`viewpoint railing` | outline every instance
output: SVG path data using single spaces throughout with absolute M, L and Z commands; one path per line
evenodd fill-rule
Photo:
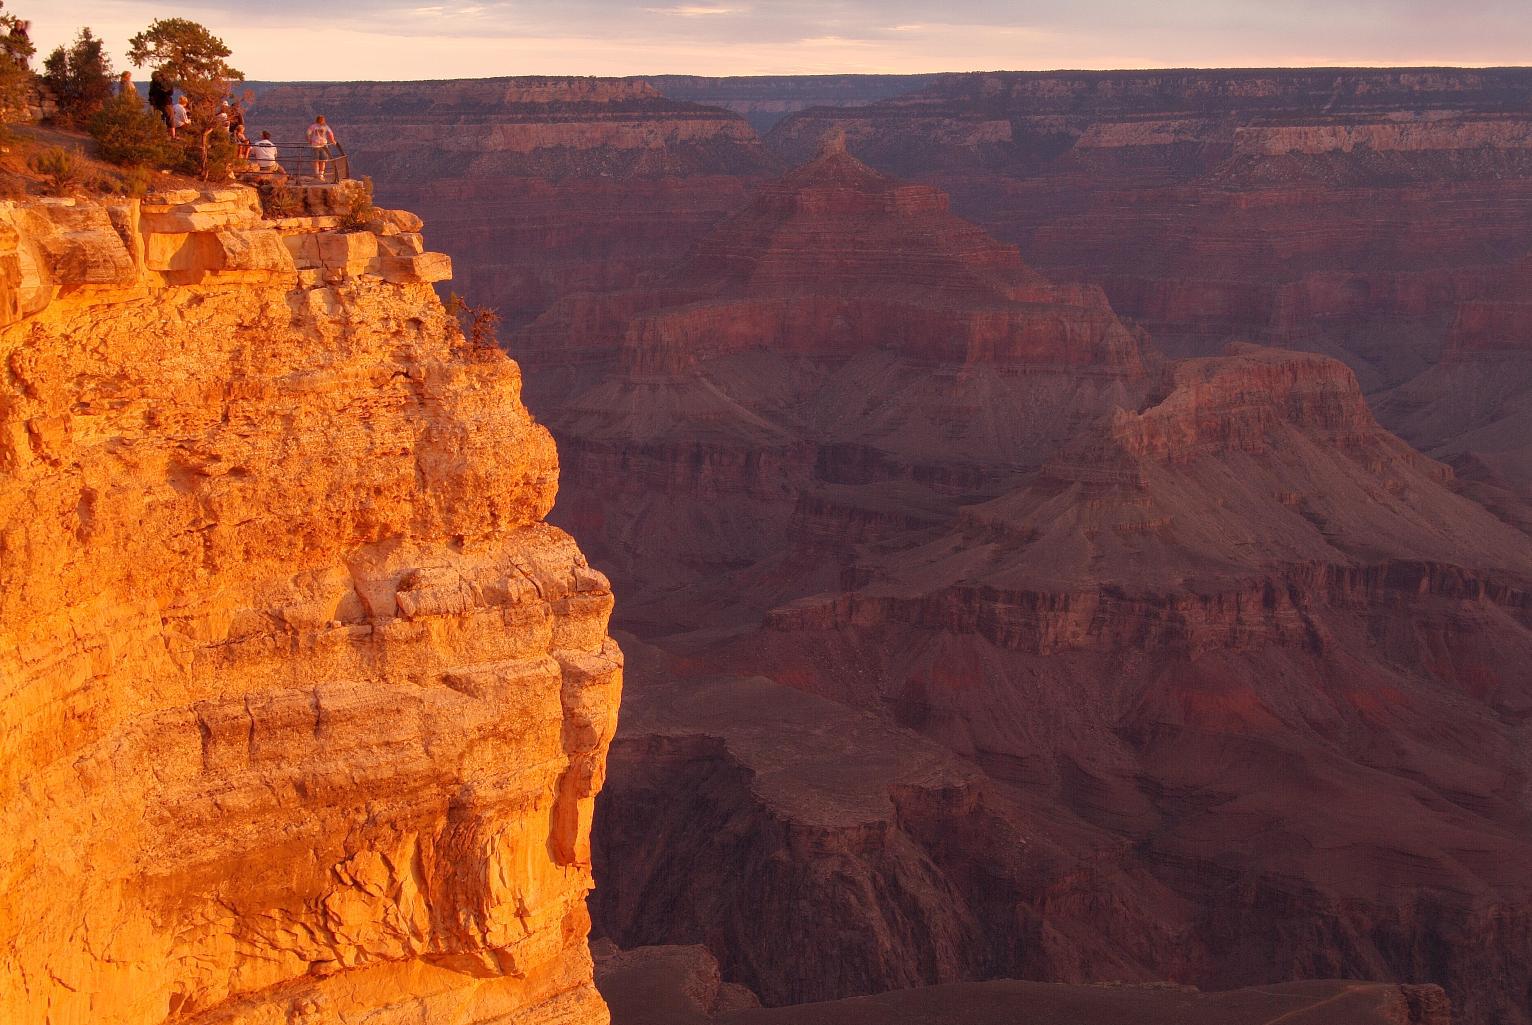
M 275 147 L 275 153 L 269 162 L 262 157 L 258 142 L 252 143 L 248 158 L 250 165 L 240 176 L 258 180 L 265 176 L 285 175 L 288 180 L 302 180 L 316 184 L 337 184 L 350 178 L 349 159 L 342 146 L 337 143 L 322 148 L 325 156 L 316 156 L 316 148 L 306 143 L 272 141 Z

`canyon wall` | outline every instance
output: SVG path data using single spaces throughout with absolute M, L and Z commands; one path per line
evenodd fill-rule
M 943 76 L 935 74 L 914 75 L 829 74 L 825 75 L 713 77 L 680 75 L 648 75 L 643 79 L 667 97 L 727 109 L 743 116 L 758 133 L 764 134 L 789 114 L 812 107 L 858 107 L 920 89 L 940 80 Z
M 1468 495 L 1452 470 L 1379 426 L 1354 371 L 1329 356 L 1237 343 L 1212 356 L 1168 359 L 1088 284 L 1054 282 L 950 209 L 943 192 L 871 170 L 833 140 L 805 165 L 766 185 L 651 287 L 567 298 L 507 341 L 531 373 L 530 402 L 548 418 L 575 473 L 555 515 L 584 539 L 625 596 L 621 622 L 651 648 L 629 676 L 633 718 L 615 745 L 613 800 L 597 813 L 595 928 L 622 946 L 705 944 L 723 973 L 774 1006 L 999 977 L 1089 983 L 1170 981 L 1212 990 L 1329 977 L 1444 986 L 1463 1022 L 1524 1022 L 1532 905 L 1522 749 L 1532 695 L 1518 666 L 1532 656 L 1532 540 Z
M 1499 270 L 1527 253 L 1532 227 L 1532 73 L 1522 69 L 1301 70 L 999 73 L 948 76 L 919 91 L 854 110 L 814 109 L 791 116 L 773 129 L 768 145 L 789 160 L 805 158 L 829 129 L 844 130 L 851 151 L 879 169 L 938 184 L 952 192 L 956 210 L 1018 247 L 1028 261 L 1053 277 L 1101 284 L 1119 313 L 1143 323 L 1162 345 L 1184 353 L 1209 353 L 1232 337 L 1324 351 L 1352 362 L 1369 389 L 1401 383 L 1437 359 L 1459 302 L 1475 298 Z
M 590 819 L 616 717 L 622 656 L 605 632 L 612 592 L 566 534 L 543 521 L 559 485 L 554 442 L 521 405 L 517 364 L 467 343 L 430 288 L 448 273 L 446 257 L 424 251 L 415 216 L 376 210 L 367 231 L 339 232 L 329 190 L 308 190 L 305 216 L 265 220 L 248 188 L 158 193 L 142 200 L 0 203 L 0 467 L 0 889 L 0 1018 L 15 1025 L 86 1023 L 605 1023 L 586 945 Z
M 749 187 L 775 165 L 745 120 L 730 111 L 667 98 L 641 79 L 517 78 L 455 81 L 292 84 L 262 90 L 248 117 L 251 129 L 272 129 L 277 141 L 301 142 L 303 129 L 316 113 L 325 114 L 351 158 L 354 173 L 372 176 L 381 202 L 414 209 L 432 224 L 433 239 L 458 262 L 457 290 L 497 308 L 511 323 L 529 319 L 568 292 L 630 286 L 646 272 L 683 256 L 698 234 L 741 203 Z

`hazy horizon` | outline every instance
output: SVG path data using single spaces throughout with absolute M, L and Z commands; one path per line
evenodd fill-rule
M 623 77 L 654 75 L 744 76 L 1194 68 L 1465 67 L 1525 66 L 1532 38 L 1532 8 L 1502 0 L 1482 0 L 1450 8 L 1417 0 L 1301 0 L 1279 7 L 1250 1 L 1181 0 L 1145 10 L 1127 0 L 1042 0 L 1023 9 L 1000 0 L 961 0 L 941 6 L 898 0 L 648 3 L 577 0 L 376 2 L 344 0 L 322 8 L 281 0 L 256 8 L 221 0 L 172 7 L 133 0 L 90 0 L 64 5 L 14 0 L 6 9 L 31 20 L 40 58 L 87 25 L 106 40 L 117 67 L 130 68 L 124 57 L 128 38 L 157 17 L 188 17 L 206 25 L 234 49 L 233 63 L 251 79 L 275 81 L 423 80 L 537 75 Z

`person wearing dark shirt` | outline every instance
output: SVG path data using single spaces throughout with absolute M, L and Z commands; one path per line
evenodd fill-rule
M 168 129 L 172 127 L 171 108 L 174 96 L 174 87 L 168 75 L 163 69 L 158 69 L 151 76 L 148 91 L 148 100 L 150 108 L 160 114 Z

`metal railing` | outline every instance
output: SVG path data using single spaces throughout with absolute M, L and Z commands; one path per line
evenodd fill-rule
M 283 174 L 288 181 L 302 181 L 314 184 L 337 184 L 350 178 L 348 156 L 338 143 L 324 147 L 325 155 L 322 159 L 315 155 L 315 149 L 306 142 L 298 143 L 272 141 L 275 146 L 274 166 L 263 166 L 265 162 L 258 158 L 261 152 L 258 148 L 259 140 L 253 140 L 248 158 L 251 166 L 239 174 L 243 178 L 258 180 L 265 176 Z

